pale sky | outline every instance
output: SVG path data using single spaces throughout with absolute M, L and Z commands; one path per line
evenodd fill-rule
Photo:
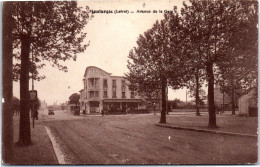
M 88 6 L 94 10 L 112 10 L 113 12 L 116 10 L 127 10 L 132 11 L 135 13 L 123 14 L 94 14 L 94 18 L 87 24 L 84 30 L 88 33 L 85 42 L 90 41 L 90 45 L 85 52 L 77 55 L 77 61 L 69 60 L 64 63 L 68 68 L 68 72 L 66 73 L 51 67 L 47 64 L 44 69 L 40 70 L 40 74 L 45 75 L 45 79 L 38 82 L 34 82 L 35 88 L 38 92 L 38 96 L 40 100 L 45 100 L 48 104 L 52 104 L 55 102 L 62 103 L 68 101 L 70 94 L 77 93 L 83 88 L 83 81 L 82 81 L 85 70 L 87 66 L 95 66 L 115 75 L 121 76 L 128 71 L 127 66 L 127 58 L 130 50 L 136 45 L 136 41 L 139 35 L 144 33 L 147 29 L 151 28 L 155 21 L 163 18 L 163 13 L 153 14 L 155 13 L 136 13 L 137 10 L 158 10 L 172 10 L 174 6 L 178 6 L 178 10 L 182 4 L 183 0 L 165 1 L 153 0 L 137 2 L 139 1 L 122 1 L 113 1 L 80 1 L 80 6 Z M 169 99 L 173 99 L 178 98 L 184 101 L 186 100 L 186 89 L 174 91 L 169 89 Z M 14 81 L 14 96 L 19 97 L 19 83 Z M 188 100 L 192 100 L 191 99 L 188 95 Z

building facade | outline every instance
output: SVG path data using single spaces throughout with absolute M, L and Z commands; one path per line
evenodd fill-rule
M 244 94 L 240 96 L 238 101 L 239 115 L 246 116 L 257 115 L 255 116 L 259 115 L 257 113 L 258 104 L 256 103 L 258 102 L 257 95 L 257 90 L 256 88 L 252 88 L 248 90 L 244 93 Z M 255 108 L 256 110 L 254 111 L 255 113 L 250 112 L 250 108 Z
M 86 113 L 101 113 L 102 110 L 107 111 L 124 111 L 146 109 L 150 110 L 155 109 L 161 109 L 161 99 L 159 93 L 156 97 L 150 98 L 138 96 L 135 92 L 129 90 L 127 84 L 128 82 L 125 77 L 121 76 L 113 76 L 109 73 L 97 67 L 90 66 L 86 68 L 83 80 L 84 88 L 80 92 L 80 105 L 81 111 L 85 110 Z

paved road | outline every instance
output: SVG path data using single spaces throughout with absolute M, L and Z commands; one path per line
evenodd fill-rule
M 253 163 L 257 161 L 257 138 L 232 136 L 188 131 L 163 128 L 155 126 L 159 119 L 159 115 L 138 115 L 116 116 L 72 116 L 62 112 L 58 112 L 53 116 L 43 116 L 41 121 L 36 123 L 43 124 L 49 126 L 61 146 L 62 151 L 66 154 L 66 160 L 73 164 L 230 164 Z

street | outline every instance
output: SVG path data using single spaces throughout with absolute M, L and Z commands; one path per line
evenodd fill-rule
M 147 114 L 143 115 L 116 115 L 118 116 L 109 115 L 103 117 L 99 115 L 87 116 L 74 116 L 62 111 L 58 111 L 54 116 L 50 116 L 45 113 L 40 113 L 40 120 L 35 123 L 48 126 L 58 141 L 62 151 L 65 155 L 68 162 L 72 164 L 230 164 L 253 163 L 257 163 L 257 138 L 234 136 L 182 130 L 164 128 L 153 125 L 158 122 L 160 115 Z

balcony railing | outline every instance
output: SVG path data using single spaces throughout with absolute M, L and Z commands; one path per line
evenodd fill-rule
M 89 90 L 98 90 L 99 88 L 99 86 L 97 85 L 93 86 L 89 86 L 88 89 Z
M 91 95 L 91 98 L 90 96 L 88 100 L 99 100 L 99 97 L 97 97 L 93 96 L 93 98 Z

